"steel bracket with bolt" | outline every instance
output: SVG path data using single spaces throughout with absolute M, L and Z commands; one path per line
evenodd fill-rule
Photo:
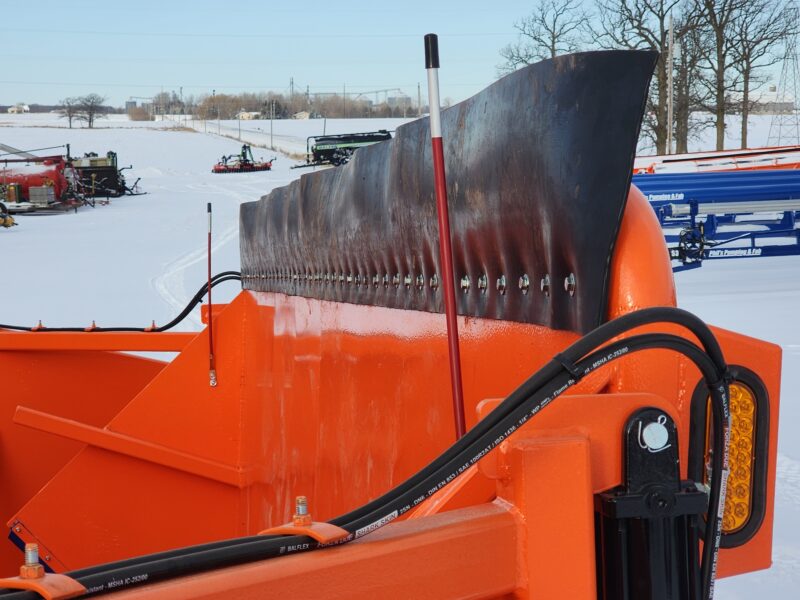
M 28 543 L 25 547 L 25 562 L 20 568 L 20 577 L 0 579 L 0 589 L 5 588 L 16 589 L 35 592 L 47 600 L 64 600 L 86 594 L 86 588 L 75 580 L 65 575 L 49 573 L 45 573 L 43 565 L 39 561 L 39 553 L 38 544 Z
M 331 544 L 345 539 L 350 535 L 348 531 L 330 523 L 324 522 L 314 522 L 309 511 L 306 496 L 297 496 L 296 501 L 296 510 L 291 522 L 259 532 L 259 535 L 305 535 L 323 544 Z

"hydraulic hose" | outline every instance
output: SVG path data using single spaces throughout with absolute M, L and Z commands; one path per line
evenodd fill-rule
M 727 429 L 721 417 L 727 413 L 726 367 L 717 343 L 710 331 L 700 320 L 684 311 L 663 308 L 640 311 L 608 323 L 575 343 L 526 381 L 489 415 L 427 467 L 380 498 L 331 521 L 350 532 L 348 540 L 361 537 L 409 510 L 434 493 L 495 447 L 582 377 L 621 356 L 651 348 L 666 348 L 684 354 L 697 365 L 709 385 L 712 397 L 715 439 L 715 448 L 725 448 Z M 316 548 L 320 545 L 305 536 L 251 536 L 154 554 L 75 571 L 69 574 L 93 593 L 190 573 Z M 708 517 L 702 566 L 703 595 L 709 599 L 712 595 L 721 522 L 717 511 L 724 500 L 722 482 L 727 451 L 714 455 Z M 691 342 L 670 334 L 644 334 L 613 342 L 587 355 L 589 350 L 633 328 L 660 321 L 665 321 L 685 326 L 705 345 L 705 352 Z
M 83 327 L 34 327 L 0 324 L 0 329 L 35 332 L 85 332 L 89 333 L 98 332 L 161 332 L 166 331 L 174 327 L 186 318 L 197 305 L 201 303 L 209 288 L 209 283 L 205 282 L 180 313 L 173 319 L 163 326 L 147 328 L 118 326 L 114 327 L 94 327 L 90 329 Z M 224 271 L 211 278 L 211 288 L 226 281 L 241 280 L 241 274 L 237 271 Z

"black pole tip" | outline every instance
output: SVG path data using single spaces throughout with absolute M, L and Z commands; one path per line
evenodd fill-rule
M 424 36 L 425 52 L 425 59 L 426 69 L 435 68 L 439 68 L 438 36 L 435 34 L 427 34 Z
M 208 202 L 207 205 L 207 212 L 212 212 L 212 207 L 211 202 Z

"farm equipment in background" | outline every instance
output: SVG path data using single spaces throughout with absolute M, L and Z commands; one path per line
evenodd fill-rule
M 220 160 L 212 169 L 212 173 L 237 173 L 266 171 L 270 171 L 275 158 L 268 161 L 255 161 L 250 145 L 244 144 L 239 154 L 223 156 Z
M 11 215 L 6 206 L 3 202 L 0 202 L 0 227 L 5 228 L 9 228 L 13 226 L 17 225 L 14 218 Z
M 0 406 L 0 513 L 9 527 L 9 543 L 0 546 L 0 568 L 25 575 L 0 581 L 0 585 L 33 590 L 54 571 L 73 593 L 143 598 L 275 598 L 546 598 L 636 600 L 712 598 L 716 578 L 770 567 L 774 516 L 781 352 L 776 345 L 707 325 L 676 307 L 675 285 L 657 220 L 643 195 L 630 185 L 633 155 L 657 52 L 607 51 L 562 56 L 517 70 L 441 115 L 441 126 L 455 254 L 453 280 L 445 282 L 437 245 L 431 121 L 422 118 L 401 126 L 393 141 L 367 148 L 346 166 L 311 173 L 239 209 L 241 271 L 211 276 L 181 315 L 209 296 L 203 332 L 167 332 L 167 327 L 61 328 L 1 326 L 0 355 L 4 378 Z M 460 286 L 457 302 L 467 432 L 458 439 L 450 386 L 443 286 Z M 242 288 L 231 304 L 210 306 L 211 286 L 238 279 Z M 178 352 L 168 363 L 132 352 Z M 27 592 L 9 591 L 2 599 L 31 598 Z
M 22 158 L 8 158 L 0 160 L 0 184 L 6 187 L 6 198 L 9 209 L 13 212 L 25 212 L 48 207 L 52 204 L 63 201 L 69 197 L 71 188 L 68 176 L 69 164 L 64 156 L 55 155 L 51 156 Z
M 732 172 L 705 172 L 634 175 L 633 184 L 644 193 L 659 219 L 676 270 L 699 267 L 703 260 L 728 258 L 795 255 L 800 254 L 800 230 L 797 226 L 800 215 L 800 169 L 784 170 L 743 170 Z
M 94 206 L 97 198 L 110 198 L 125 195 L 139 195 L 143 193 L 138 188 L 139 178 L 129 187 L 122 172 L 130 167 L 118 168 L 116 153 L 109 151 L 104 158 L 90 152 L 81 158 L 71 158 L 68 144 L 65 155 L 35 156 L 29 152 L 15 149 L 1 144 L 3 150 L 10 151 L 4 156 L 15 155 L 20 158 L 0 158 L 0 183 L 6 191 L 6 201 L 8 210 L 13 213 L 22 213 L 46 210 L 63 210 L 85 205 Z
M 123 171 L 133 168 L 131 166 L 119 168 L 117 162 L 117 153 L 109 150 L 103 158 L 94 153 L 87 153 L 81 158 L 74 158 L 68 161 L 74 172 L 73 185 L 75 190 L 86 198 L 111 197 L 119 197 L 126 194 L 131 195 L 140 195 L 144 192 L 138 191 L 138 178 L 131 187 L 127 185 Z
M 653 174 L 738 171 L 800 169 L 800 145 L 788 146 L 703 152 L 674 155 L 646 156 L 637 157 L 634 163 L 634 174 Z
M 391 139 L 391 133 L 385 130 L 380 130 L 373 132 L 314 136 L 307 137 L 307 154 L 305 163 L 294 165 L 290 168 L 300 168 L 327 165 L 338 166 L 347 163 L 357 149 Z

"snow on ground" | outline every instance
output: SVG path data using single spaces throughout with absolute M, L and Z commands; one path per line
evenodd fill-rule
M 241 202 L 253 200 L 308 171 L 289 169 L 298 161 L 276 151 L 254 148 L 255 158 L 279 156 L 270 172 L 216 176 L 209 171 L 221 155 L 239 152 L 238 121 L 208 122 L 184 120 L 132 123 L 116 117 L 99 121 L 97 129 L 66 129 L 66 122 L 53 115 L 0 115 L 0 143 L 24 149 L 70 144 L 74 157 L 89 152 L 117 151 L 121 165 L 134 165 L 125 175 L 131 184 L 138 176 L 147 195 L 112 199 L 110 205 L 81 209 L 75 214 L 19 216 L 19 227 L 0 231 L 0 323 L 33 325 L 40 319 L 49 326 L 88 325 L 94 319 L 100 326 L 163 324 L 177 314 L 206 278 L 206 203 L 212 202 L 214 218 L 213 272 L 239 268 L 238 237 L 238 209 Z M 800 328 L 796 313 L 800 300 L 800 256 L 708 261 L 702 268 L 676 274 L 679 304 L 711 323 L 781 345 L 784 353 L 773 568 L 766 571 L 719 581 L 717 599 L 738 600 L 760 595 L 776 599 L 794 598 L 800 582 L 800 438 L 792 431 L 800 416 Z M 242 121 L 242 139 L 260 147 L 275 147 L 291 153 L 304 153 L 306 136 L 364 130 L 393 129 L 406 120 L 342 120 L 274 121 L 271 140 L 268 121 Z M 233 282 L 215 288 L 215 299 L 221 302 L 233 299 L 239 287 Z M 199 329 L 198 310 L 181 328 Z M 768 130 L 768 119 L 761 118 L 757 131 Z
M 161 325 L 173 317 L 202 284 L 206 276 L 207 202 L 213 203 L 213 271 L 239 270 L 238 211 L 240 203 L 253 200 L 309 171 L 289 169 L 300 161 L 272 151 L 254 148 L 256 159 L 277 157 L 272 171 L 231 175 L 211 174 L 211 168 L 223 154 L 239 153 L 241 142 L 227 137 L 239 123 L 222 121 L 221 136 L 183 129 L 175 121 L 143 122 L 134 127 L 128 120 L 106 119 L 98 121 L 103 127 L 66 129 L 66 122 L 54 115 L 1 115 L 0 120 L 0 142 L 23 150 L 68 144 L 74 157 L 91 151 L 103 155 L 110 149 L 118 153 L 119 166 L 134 166 L 124 173 L 129 184 L 141 177 L 140 187 L 147 195 L 112 199 L 110 205 L 79 209 L 78 214 L 18 216 L 19 226 L 2 232 L 0 252 L 5 261 L 3 286 L 0 290 L 0 322 L 10 324 L 34 324 L 40 319 L 48 326 L 89 325 L 94 318 L 98 325 L 148 325 L 152 319 Z M 284 134 L 284 139 L 300 139 L 305 152 L 305 137 L 324 127 L 330 132 L 367 131 L 377 128 L 395 129 L 402 119 L 344 121 L 330 120 L 282 122 L 296 125 L 292 136 Z M 230 283 L 215 287 L 215 296 L 222 302 L 235 296 L 236 284 Z M 243 140 L 254 144 L 263 141 L 257 130 L 243 134 Z M 193 318 L 178 328 L 199 328 L 199 312 L 195 311 Z

